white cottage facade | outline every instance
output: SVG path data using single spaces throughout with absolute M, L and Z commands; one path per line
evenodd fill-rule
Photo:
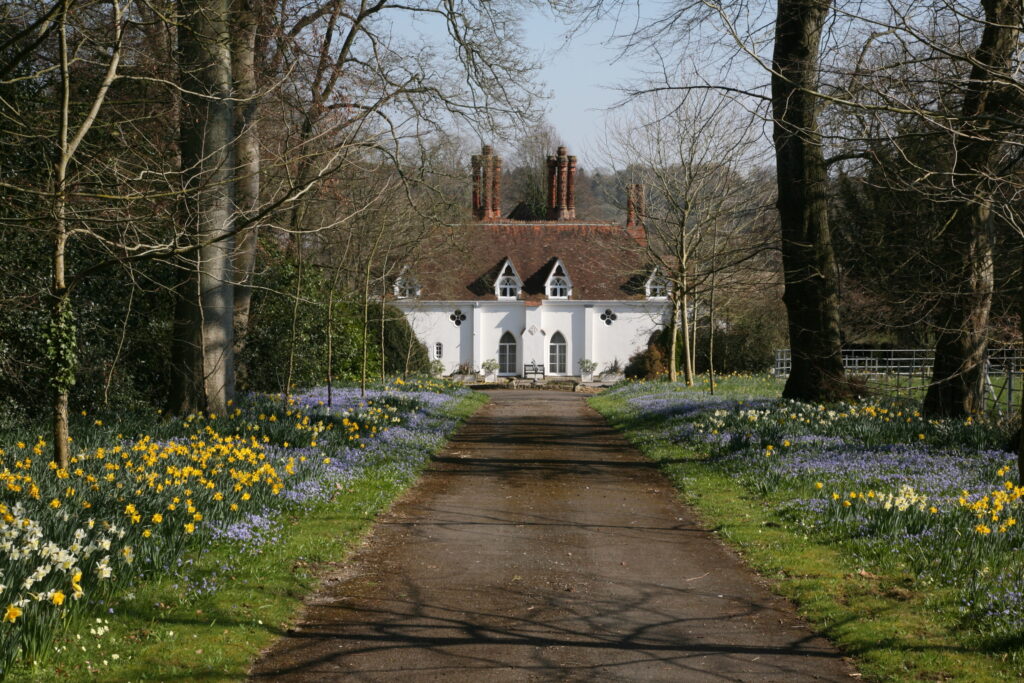
M 394 305 L 402 311 L 432 360 L 440 361 L 447 375 L 466 367 L 481 373 L 484 361 L 496 361 L 500 377 L 523 376 L 541 370 L 545 376 L 579 376 L 582 358 L 597 363 L 596 374 L 625 366 L 631 356 L 645 348 L 652 334 L 669 322 L 670 308 L 664 284 L 644 260 L 646 236 L 638 219 L 641 193 L 636 186 L 630 188 L 626 225 L 578 220 L 575 214 L 575 159 L 562 148 L 548 160 L 548 213 L 545 220 L 518 220 L 500 215 L 500 159 L 485 145 L 482 154 L 473 157 L 473 208 L 476 221 L 465 226 L 465 239 L 444 258 L 407 270 L 393 284 Z

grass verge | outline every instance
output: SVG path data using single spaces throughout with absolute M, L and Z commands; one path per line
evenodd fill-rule
M 661 464 L 662 470 L 713 531 L 742 555 L 749 565 L 769 581 L 775 591 L 793 601 L 812 625 L 855 659 L 860 671 L 867 680 L 955 680 L 972 681 L 1019 680 L 1022 666 L 1011 657 L 990 654 L 976 637 L 958 631 L 954 600 L 948 591 L 926 585 L 911 574 L 883 573 L 862 567 L 842 543 L 825 544 L 792 527 L 775 511 L 784 500 L 780 495 L 759 495 L 737 483 L 736 479 L 709 466 L 701 449 L 669 443 L 661 434 L 659 420 L 633 412 L 625 399 L 603 394 L 592 398 L 589 403 L 627 436 L 646 456 Z
M 329 502 L 318 504 L 283 519 L 279 539 L 256 554 L 239 556 L 239 549 L 220 544 L 178 559 L 166 575 L 140 584 L 132 592 L 104 604 L 95 605 L 84 628 L 68 628 L 77 635 L 57 640 L 58 652 L 43 666 L 13 670 L 10 679 L 37 682 L 60 680 L 145 681 L 236 681 L 246 677 L 252 658 L 284 632 L 306 596 L 316 588 L 320 576 L 348 556 L 377 516 L 417 479 L 419 471 L 396 477 L 396 470 L 385 465 L 372 467 Z M 469 394 L 452 407 L 447 414 L 460 421 L 475 413 L 488 399 L 482 394 Z

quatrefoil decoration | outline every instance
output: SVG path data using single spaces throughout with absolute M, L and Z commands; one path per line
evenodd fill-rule
M 606 325 L 611 325 L 617 319 L 617 315 L 610 309 L 606 309 L 600 316 L 600 319 L 604 321 Z
M 453 321 L 456 326 L 460 326 L 467 318 L 460 309 L 457 309 L 449 316 L 451 321 Z

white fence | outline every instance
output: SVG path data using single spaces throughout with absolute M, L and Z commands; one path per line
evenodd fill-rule
M 848 374 L 862 378 L 874 387 L 898 395 L 924 392 L 931 380 L 934 361 L 934 349 L 849 349 L 842 352 L 843 365 Z M 1021 400 L 1024 395 L 1024 353 L 1018 349 L 992 349 L 988 351 L 986 380 L 990 407 L 1001 414 L 1016 414 L 1020 409 Z M 774 375 L 779 378 L 787 377 L 792 367 L 792 357 L 789 349 L 777 349 L 775 355 Z

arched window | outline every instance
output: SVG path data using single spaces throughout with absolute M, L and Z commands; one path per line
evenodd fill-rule
M 514 336 L 509 332 L 505 332 L 500 339 L 498 351 L 499 374 L 516 374 L 518 369 L 517 356 L 517 344 Z
M 549 374 L 565 374 L 567 371 L 567 346 L 565 338 L 560 332 L 556 332 L 552 337 L 549 346 Z
M 555 277 L 550 280 L 548 288 L 548 294 L 549 298 L 567 298 L 569 294 L 569 286 L 567 280 L 562 277 Z
M 518 283 L 515 277 L 505 276 L 499 282 L 499 286 L 498 297 L 504 299 L 513 299 L 517 297 L 519 289 Z
M 443 354 L 443 345 L 440 341 L 434 344 L 434 358 L 438 360 L 442 358 Z

